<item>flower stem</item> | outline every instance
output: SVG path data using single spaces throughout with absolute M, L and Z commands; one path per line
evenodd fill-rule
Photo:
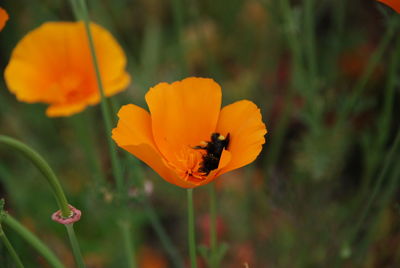
M 355 85 L 352 91 L 352 95 L 348 98 L 347 98 L 343 108 L 339 112 L 339 125 L 345 121 L 347 122 L 348 116 L 354 109 L 360 96 L 361 96 L 367 85 L 369 80 L 373 73 L 377 65 L 378 65 L 391 41 L 396 34 L 400 22 L 396 15 L 390 19 L 389 24 L 385 33 L 379 45 L 369 60 L 364 72 Z
M 93 127 L 93 120 L 91 115 L 87 111 L 71 118 L 71 122 L 84 153 L 88 164 L 91 170 L 92 177 L 94 178 L 94 182 L 97 187 L 103 186 L 107 183 L 105 176 L 102 170 L 95 144 L 96 140 L 92 138 L 94 135 L 92 127 Z
M 42 173 L 52 189 L 54 196 L 59 207 L 62 213 L 62 217 L 69 217 L 71 213 L 66 196 L 65 195 L 57 177 L 54 172 L 48 164 L 39 154 L 23 143 L 10 137 L 0 135 L 0 143 L 3 143 L 20 152 L 28 158 L 40 171 Z
M 284 21 L 283 29 L 284 28 L 293 63 L 291 73 L 291 83 L 285 96 L 283 112 L 279 119 L 270 144 L 269 151 L 265 159 L 265 165 L 267 170 L 275 165 L 282 147 L 286 131 L 290 122 L 290 117 L 292 110 L 293 99 L 295 95 L 297 86 L 305 84 L 303 82 L 304 78 L 302 66 L 302 58 L 300 42 L 297 33 L 296 25 L 293 19 L 294 17 L 292 9 L 291 9 L 289 0 L 281 0 L 279 3 L 280 9 L 280 13 Z
M 75 233 L 73 226 L 73 224 L 65 224 L 71 245 L 73 253 L 76 263 L 79 268 L 85 268 L 85 264 L 84 264 L 82 255 L 80 249 Z
M 144 203 L 146 213 L 150 221 L 150 223 L 159 237 L 162 245 L 166 251 L 169 255 L 173 264 L 173 267 L 178 268 L 182 268 L 184 267 L 182 259 L 165 230 L 161 223 L 159 218 L 150 202 L 146 199 L 143 203 Z
M 106 136 L 110 154 L 113 173 L 116 182 L 116 186 L 118 194 L 122 195 L 123 189 L 123 179 L 121 167 L 117 154 L 116 146 L 115 145 L 111 138 L 112 125 L 112 121 L 110 113 L 110 108 L 107 102 L 101 77 L 98 61 L 96 54 L 93 37 L 91 32 L 90 25 L 89 16 L 85 0 L 75 0 L 76 6 L 77 4 L 79 10 L 76 14 L 77 18 L 83 20 L 91 54 L 97 82 L 98 88 L 101 98 L 101 106 L 105 128 Z
M 121 164 L 118 157 L 116 147 L 111 137 L 112 128 L 113 120 L 111 112 L 111 104 L 107 101 L 101 77 L 101 75 L 97 57 L 96 54 L 93 36 L 92 35 L 90 25 L 89 15 L 87 7 L 85 0 L 73 0 L 73 6 L 77 7 L 77 11 L 74 12 L 78 20 L 83 20 L 92 59 L 93 65 L 95 71 L 98 88 L 101 98 L 101 106 L 104 123 L 105 127 L 106 137 L 108 145 L 113 173 L 116 185 L 117 195 L 117 201 L 126 202 L 126 191 L 124 191 L 124 182 L 122 172 Z M 128 257 L 128 264 L 134 259 L 133 252 L 130 250 L 129 245 L 131 243 L 124 243 L 125 249 L 126 252 L 129 252 Z M 129 229 L 129 222 L 125 224 L 127 224 Z
M 66 218 L 70 217 L 72 212 L 70 208 L 69 209 L 69 204 L 60 183 L 57 177 L 54 172 L 48 164 L 39 154 L 23 143 L 16 140 L 10 137 L 0 135 L 0 143 L 3 143 L 20 152 L 26 156 L 41 172 L 47 180 L 53 191 L 56 200 L 61 212 L 61 215 Z M 83 264 L 82 257 L 80 251 L 72 225 L 68 227 L 70 225 L 66 225 L 70 241 L 77 264 Z M 81 268 L 85 266 L 78 266 Z
M 24 266 L 21 261 L 21 260 L 13 247 L 3 231 L 1 224 L 0 225 L 0 238 L 9 252 L 17 267 L 20 268 L 24 268 Z
M 189 249 L 191 265 L 191 268 L 197 268 L 196 244 L 195 233 L 194 217 L 193 198 L 193 189 L 187 189 L 187 193 L 188 211 L 188 235 Z
M 400 146 L 400 130 L 398 130 L 396 137 L 393 143 L 389 152 L 383 161 L 384 165 L 377 179 L 372 192 L 368 200 L 366 205 L 362 211 L 361 216 L 355 224 L 354 227 L 347 240 L 346 246 L 351 246 L 355 238 L 359 232 L 369 213 L 373 203 L 375 200 L 378 193 L 382 186 L 383 181 L 387 174 L 395 156 Z
M 314 85 L 315 87 L 315 80 L 317 77 L 317 61 L 315 39 L 315 24 L 314 17 L 316 13 L 315 10 L 315 4 L 314 0 L 305 0 L 305 12 L 304 21 L 305 25 L 306 45 L 306 54 L 308 66 L 309 80 L 310 86 L 312 87 L 311 90 L 315 90 Z
M 132 236 L 130 220 L 125 222 L 120 222 L 120 227 L 123 238 L 124 248 L 126 256 L 127 262 L 127 267 L 131 268 L 135 268 L 138 267 L 136 261 L 135 255 L 133 254 L 134 250 L 134 247 L 132 241 Z
M 182 0 L 173 0 L 172 3 L 173 11 L 173 15 L 175 32 L 177 40 L 176 52 L 178 57 L 178 61 L 180 70 L 180 75 L 185 75 L 187 72 L 187 63 L 186 63 L 184 55 L 185 49 L 182 42 L 182 35 L 184 19 L 183 6 Z
M 11 228 L 20 235 L 23 239 L 40 253 L 48 262 L 52 267 L 57 268 L 64 268 L 64 266 L 53 252 L 41 241 L 31 232 L 26 228 L 22 225 L 10 215 L 9 214 L 3 219 L 3 223 L 10 227 Z
M 219 260 L 217 254 L 218 245 L 217 242 L 217 204 L 216 195 L 215 182 L 211 183 L 209 187 L 210 207 L 210 237 L 211 259 L 211 268 L 218 268 L 219 266 Z

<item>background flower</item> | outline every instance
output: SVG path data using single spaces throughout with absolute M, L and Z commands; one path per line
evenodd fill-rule
M 5 80 L 10 91 L 15 94 L 18 100 L 30 103 L 42 102 L 50 105 L 46 111 L 47 116 L 68 116 L 80 112 L 87 106 L 99 103 L 100 98 L 88 43 L 83 23 L 79 22 L 48 22 L 29 33 L 18 43 L 12 53 L 10 61 L 5 70 Z M 125 89 L 130 81 L 130 77 L 125 70 L 126 58 L 123 51 L 116 41 L 108 31 L 97 24 L 91 23 L 91 28 L 93 36 L 105 93 L 106 96 L 111 96 Z
M 161 83 L 150 89 L 146 96 L 146 101 L 149 107 L 150 113 L 139 107 L 131 104 L 122 107 L 118 113 L 119 119 L 118 125 L 113 131 L 113 138 L 118 145 L 136 156 L 150 166 L 162 177 L 169 182 L 185 188 L 191 188 L 209 183 L 217 177 L 231 170 L 239 168 L 254 161 L 260 152 L 265 141 L 266 128 L 262 121 L 260 112 L 254 103 L 246 100 L 236 102 L 224 107 L 220 112 L 221 98 L 221 87 L 211 79 L 191 77 L 171 84 Z M 200 170 L 204 161 L 205 150 L 195 149 L 204 141 L 210 141 L 211 133 L 219 133 L 225 137 L 229 134 L 230 140 L 227 149 L 223 151 L 218 167 L 207 174 Z
M 6 23 L 6 22 L 9 18 L 8 14 L 7 13 L 4 9 L 0 7 L 0 32 L 3 29 Z
M 389 6 L 393 9 L 398 13 L 400 13 L 400 1 L 396 0 L 378 0 L 378 1 L 383 3 Z

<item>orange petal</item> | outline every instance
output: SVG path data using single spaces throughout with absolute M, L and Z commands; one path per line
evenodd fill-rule
M 80 103 L 73 103 L 71 104 L 53 104 L 49 106 L 46 110 L 46 115 L 49 117 L 70 116 L 68 115 L 74 114 L 80 112 L 85 109 L 86 104 Z
M 80 111 L 89 104 L 96 104 L 100 100 L 97 83 L 85 30 L 82 22 L 48 22 L 29 33 L 20 41 L 13 51 L 10 61 L 5 71 L 5 79 L 10 91 L 14 93 L 18 100 L 28 102 L 42 102 L 51 104 L 48 113 L 54 116 L 66 116 Z M 126 88 L 130 81 L 129 75 L 125 72 L 126 58 L 120 46 L 107 30 L 91 22 L 91 28 L 102 79 L 105 95 L 110 96 Z
M 2 31 L 2 29 L 3 29 L 5 25 L 7 20 L 9 19 L 9 15 L 8 14 L 4 9 L 0 7 L 0 31 Z
M 111 96 L 125 89 L 130 82 L 130 77 L 128 73 L 124 71 L 127 63 L 126 57 L 124 52 L 110 32 L 109 32 L 97 24 L 91 23 L 92 34 L 94 38 L 95 48 L 97 56 L 103 83 L 106 96 Z
M 393 9 L 398 13 L 400 13 L 400 1 L 398 0 L 376 0 L 383 3 L 387 5 Z
M 253 162 L 259 154 L 265 141 L 264 135 L 267 133 L 265 125 L 262 121 L 260 110 L 257 107 L 253 102 L 246 100 L 242 100 L 226 106 L 221 111 L 216 131 L 226 136 L 229 132 L 230 136 L 230 140 L 228 150 L 231 154 L 231 159 L 227 166 L 220 171 L 219 175 L 223 174 L 231 170 L 239 168 Z
M 153 138 L 151 127 L 151 119 L 149 113 L 143 109 L 135 105 L 130 104 L 122 107 L 118 113 L 119 120 L 117 127 L 112 130 L 112 137 L 119 146 L 137 157 L 148 165 L 159 174 L 162 178 L 171 183 L 186 188 L 192 187 L 192 184 L 187 183 L 179 178 L 172 170 L 167 167 L 155 145 Z
M 171 84 L 165 83 L 161 83 L 150 89 L 146 96 L 146 101 L 149 107 L 152 119 L 152 127 L 156 144 L 159 149 L 166 159 L 172 162 L 177 162 L 176 155 L 184 146 L 191 147 L 198 145 L 201 141 L 210 139 L 211 133 L 215 132 L 217 122 L 221 103 L 221 88 L 213 79 L 191 77 Z

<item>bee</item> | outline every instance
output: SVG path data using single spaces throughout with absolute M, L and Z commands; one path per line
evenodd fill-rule
M 202 161 L 200 168 L 197 170 L 202 173 L 206 176 L 213 170 L 217 169 L 218 167 L 221 156 L 224 149 L 228 149 L 230 138 L 229 132 L 226 137 L 225 137 L 219 133 L 211 133 L 211 141 L 206 142 L 202 142 L 202 144 L 193 148 L 198 149 L 205 150 L 207 154 L 203 154 Z

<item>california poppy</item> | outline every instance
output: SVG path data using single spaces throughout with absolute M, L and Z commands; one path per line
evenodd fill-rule
M 209 183 L 219 176 L 229 171 L 242 167 L 254 161 L 260 152 L 265 141 L 266 128 L 262 120 L 260 111 L 252 101 L 242 100 L 226 106 L 221 111 L 221 87 L 212 79 L 190 77 L 172 84 L 161 83 L 150 89 L 145 97 L 150 113 L 136 105 L 130 104 L 123 106 L 118 113 L 119 120 L 117 126 L 113 131 L 112 136 L 118 145 L 140 159 L 156 171 L 162 178 L 171 183 L 184 188 L 192 188 Z M 212 148 L 206 149 L 213 137 L 221 143 L 219 147 L 221 154 L 215 153 Z M 207 165 L 210 159 L 214 161 L 216 157 L 218 161 L 212 165 Z
M 400 13 L 400 0 L 376 0 L 383 3 L 387 5 L 393 9 L 398 13 Z
M 57 116 L 68 116 L 80 112 L 87 106 L 99 103 L 100 97 L 86 33 L 82 22 L 47 22 L 26 35 L 13 50 L 9 63 L 5 70 L 5 80 L 10 91 L 15 94 L 18 100 L 30 103 L 40 102 L 50 104 L 45 113 L 50 117 Z M 124 52 L 110 33 L 105 28 L 91 22 L 90 26 L 93 36 L 102 80 L 106 96 L 111 96 L 125 89 L 130 81 L 130 75 L 125 71 L 126 59 Z
M 8 14 L 4 9 L 0 7 L 0 32 L 3 29 L 6 23 L 6 22 L 9 18 Z

